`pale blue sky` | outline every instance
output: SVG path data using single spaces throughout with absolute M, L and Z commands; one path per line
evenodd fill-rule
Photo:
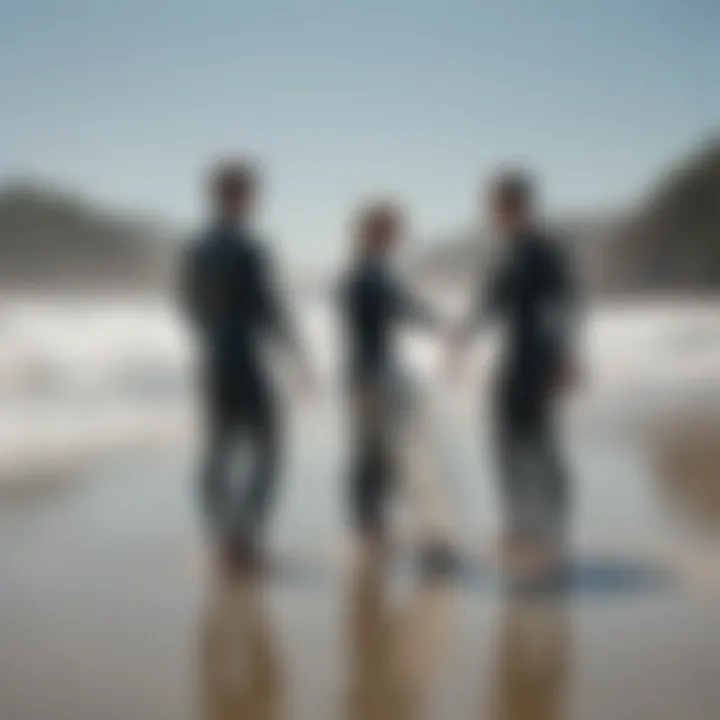
M 372 191 L 391 191 L 412 207 L 418 232 L 425 236 L 463 226 L 471 218 L 477 182 L 500 161 L 524 159 L 546 178 L 546 200 L 551 209 L 612 205 L 638 192 L 659 170 L 720 124 L 720 42 L 720 1 L 711 0 L 236 0 L 228 2 L 187 0 L 0 0 L 0 117 L 1 129 L 0 176 L 32 173 L 65 183 L 112 205 L 146 208 L 183 221 L 201 217 L 200 174 L 208 160 L 227 150 L 251 150 L 266 162 L 271 181 L 265 224 L 292 259 L 335 257 L 343 245 L 344 219 L 357 200 Z

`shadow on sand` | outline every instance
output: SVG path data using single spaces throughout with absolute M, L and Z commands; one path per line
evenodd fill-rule
M 671 568 L 664 564 L 647 560 L 635 560 L 616 555 L 599 555 L 574 557 L 564 572 L 536 590 L 549 591 L 575 597 L 580 596 L 607 597 L 665 591 L 675 586 L 677 577 Z M 464 557 L 458 560 L 454 569 L 442 575 L 443 579 L 462 588 L 488 592 L 504 592 L 514 587 L 497 564 Z M 338 566 L 318 558 L 285 557 L 274 562 L 272 574 L 274 580 L 282 584 L 318 586 L 336 579 L 341 571 Z M 392 574 L 406 576 L 423 576 L 422 566 L 411 556 L 399 555 L 391 564 Z

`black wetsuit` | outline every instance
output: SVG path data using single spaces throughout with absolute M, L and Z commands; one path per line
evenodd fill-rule
M 350 393 L 354 410 L 354 455 L 350 479 L 350 500 L 353 523 L 360 532 L 382 531 L 385 500 L 391 485 L 392 463 L 391 417 L 398 381 L 395 347 L 397 331 L 403 322 L 417 322 L 429 326 L 437 325 L 432 313 L 421 301 L 406 290 L 382 261 L 365 261 L 359 263 L 349 274 L 341 288 L 341 299 L 347 347 L 347 369 Z
M 508 240 L 501 262 L 494 269 L 478 300 L 477 318 L 500 321 L 504 335 L 504 342 L 495 385 L 494 411 L 498 458 L 507 525 L 510 532 L 562 534 L 565 528 L 568 490 L 566 474 L 558 450 L 554 419 L 555 383 L 571 361 L 577 306 L 574 279 L 568 257 L 558 244 L 538 232 L 528 231 Z M 527 520 L 528 507 L 537 508 L 544 519 Z
M 273 334 L 287 340 L 292 338 L 286 314 L 274 285 L 266 255 L 251 233 L 228 224 L 220 224 L 203 235 L 189 250 L 183 272 L 183 302 L 202 346 L 202 383 L 206 404 L 208 435 L 208 452 L 202 479 L 203 506 L 216 534 L 246 542 L 256 541 L 262 529 L 275 484 L 279 454 L 278 408 L 263 355 L 265 340 Z M 244 441 L 251 450 L 253 458 L 252 468 L 239 493 L 231 469 L 235 448 Z

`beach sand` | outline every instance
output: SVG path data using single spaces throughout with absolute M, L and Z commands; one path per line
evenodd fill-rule
M 116 452 L 74 470 L 71 477 L 37 486 L 10 484 L 0 494 L 0 716 L 5 720 L 196 720 L 474 718 L 531 720 L 628 718 L 634 720 L 704 720 L 720 716 L 720 571 L 717 518 L 697 493 L 716 498 L 720 479 L 720 426 L 710 418 L 644 427 L 643 432 L 576 432 L 568 438 L 576 478 L 573 577 L 565 593 L 541 600 L 515 599 L 503 592 L 493 566 L 483 559 L 493 538 L 497 515 L 487 451 L 467 423 L 450 430 L 450 497 L 458 540 L 470 559 L 469 568 L 450 582 L 423 583 L 406 559 L 384 572 L 355 573 L 339 558 L 344 516 L 340 442 L 328 431 L 334 420 L 310 415 L 294 425 L 285 481 L 273 530 L 273 548 L 280 567 L 273 576 L 254 583 L 232 583 L 213 573 L 195 512 L 194 484 L 195 450 L 185 442 Z

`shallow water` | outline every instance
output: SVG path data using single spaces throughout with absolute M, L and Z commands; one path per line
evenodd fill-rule
M 452 467 L 448 482 L 457 535 L 471 566 L 451 583 L 423 584 L 405 559 L 386 573 L 355 574 L 337 558 L 343 525 L 342 454 L 336 418 L 315 410 L 295 422 L 285 482 L 272 540 L 281 568 L 274 577 L 253 585 L 226 584 L 211 574 L 193 504 L 193 450 L 181 446 L 121 454 L 98 462 L 72 479 L 35 489 L 9 488 L 0 493 L 0 718 L 11 720 L 169 719 L 282 718 L 317 720 L 343 718 L 476 718 L 529 720 L 634 718 L 706 720 L 720 715 L 720 576 L 716 527 L 703 516 L 701 530 L 689 508 L 700 503 L 682 500 L 684 484 L 658 476 L 671 442 L 695 456 L 704 451 L 709 487 L 720 477 L 716 438 L 699 449 L 680 432 L 669 435 L 575 432 L 568 438 L 576 481 L 575 556 L 573 578 L 565 593 L 539 601 L 507 597 L 487 556 L 497 517 L 490 467 L 470 425 L 446 426 Z
M 11 296 L 2 298 L 0 317 L 0 483 L 17 474 L 34 473 L 59 463 L 71 465 L 97 453 L 140 444 L 149 436 L 176 434 L 187 422 L 192 376 L 193 350 L 189 335 L 175 309 L 166 302 L 143 300 L 56 300 Z M 673 411 L 720 399 L 720 302 L 715 298 L 666 299 L 657 298 L 616 305 L 608 303 L 590 307 L 580 346 L 585 382 L 578 415 L 608 417 L 614 424 L 621 406 L 623 417 Z M 312 359 L 325 386 L 337 389 L 339 369 L 336 313 L 331 301 L 298 301 L 298 314 Z M 419 333 L 406 338 L 404 355 L 413 371 L 431 386 L 438 385 L 442 344 Z M 479 344 L 471 366 L 478 388 L 466 386 L 459 394 L 472 402 L 487 393 L 489 363 L 497 346 L 491 333 Z
M 720 717 L 720 442 L 717 403 L 720 340 L 718 303 L 656 303 L 594 310 L 585 341 L 588 381 L 584 396 L 569 408 L 564 428 L 574 483 L 573 563 L 567 586 L 558 596 L 532 601 L 508 597 L 491 554 L 498 516 L 484 407 L 488 380 L 454 388 L 429 383 L 435 425 L 432 452 L 437 454 L 455 542 L 464 550 L 465 568 L 449 583 L 422 583 L 405 551 L 386 573 L 357 575 L 342 561 L 345 537 L 344 418 L 335 393 L 291 411 L 286 472 L 271 535 L 280 570 L 260 584 L 234 586 L 212 576 L 196 514 L 193 475 L 197 460 L 188 390 L 188 346 L 168 307 L 7 302 L 0 323 L 0 714 L 3 720 L 189 719 L 193 720 L 479 718 L 494 720 L 697 719 Z M 326 308 L 305 317 L 317 362 L 332 386 L 332 338 Z M 420 339 L 407 348 L 420 376 L 434 365 L 436 348 Z M 479 347 L 475 377 L 483 378 L 493 346 Z M 399 505 L 398 528 L 412 532 L 413 513 Z

